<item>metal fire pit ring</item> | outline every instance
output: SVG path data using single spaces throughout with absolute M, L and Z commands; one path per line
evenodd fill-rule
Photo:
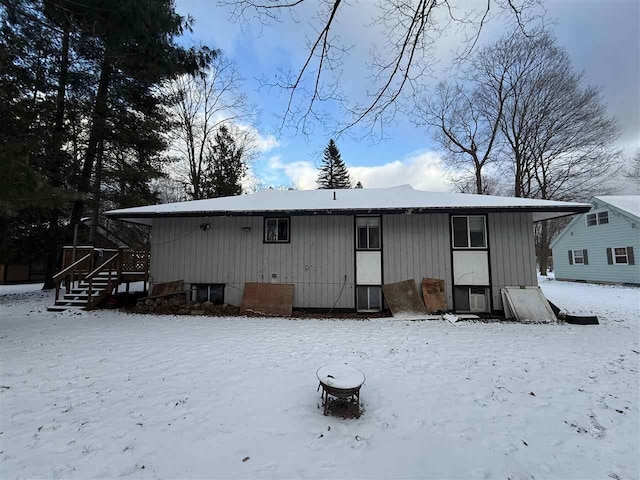
M 329 404 L 329 396 L 339 399 L 347 399 L 351 398 L 356 400 L 358 409 L 360 408 L 360 390 L 366 379 L 365 374 L 360 370 L 345 363 L 346 364 L 330 364 L 322 366 L 317 370 L 316 375 L 319 381 L 318 391 L 322 387 L 322 394 L 324 410 L 324 415 L 327 415 Z

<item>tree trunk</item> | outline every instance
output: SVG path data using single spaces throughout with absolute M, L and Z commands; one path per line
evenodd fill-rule
M 62 154 L 62 147 L 64 139 L 65 97 L 68 78 L 69 46 L 70 31 L 66 23 L 63 33 L 60 57 L 60 68 L 59 81 L 57 90 L 54 126 L 52 137 L 47 154 L 48 174 L 53 187 L 61 187 L 61 174 L 63 169 L 61 164 Z M 54 205 L 49 216 L 49 225 L 45 279 L 43 289 L 54 289 L 53 277 L 55 273 L 57 256 L 57 247 L 60 212 L 58 206 Z
M 481 167 L 480 167 L 476 165 L 475 171 L 476 185 L 476 193 L 482 195 L 483 193 L 483 188 L 481 172 Z
M 89 137 L 85 158 L 80 178 L 78 182 L 78 190 L 82 196 L 90 192 L 92 171 L 98 150 L 98 146 L 104 140 L 107 112 L 107 99 L 112 67 L 112 59 L 108 40 L 104 54 L 92 120 L 92 125 Z M 75 201 L 71 218 L 71 225 L 75 225 L 79 223 L 83 213 L 85 198 L 82 197 Z
M 99 218 L 101 195 L 101 187 L 103 164 L 104 143 L 101 141 L 97 154 L 95 173 L 94 178 L 93 197 L 93 201 L 89 234 L 89 243 L 94 246 Z

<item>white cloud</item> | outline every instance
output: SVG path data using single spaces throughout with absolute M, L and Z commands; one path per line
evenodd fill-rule
M 450 185 L 444 174 L 444 168 L 440 156 L 434 152 L 427 151 L 425 152 L 417 152 L 410 154 L 403 159 L 375 166 L 350 167 L 349 171 L 353 180 L 362 182 L 365 188 L 384 187 L 389 187 L 404 184 L 409 184 L 417 189 L 431 191 L 446 191 L 450 190 Z
M 442 160 L 436 152 L 425 151 L 409 154 L 401 160 L 397 160 L 380 165 L 352 167 L 349 170 L 352 180 L 362 182 L 365 188 L 388 187 L 404 184 L 410 184 L 416 189 L 432 191 L 450 191 L 450 184 L 445 175 Z M 287 163 L 283 162 L 280 156 L 274 156 L 269 159 L 269 168 L 281 172 L 299 189 L 317 189 L 316 180 L 319 171 L 311 161 L 299 161 Z
M 280 171 L 294 184 L 296 188 L 304 190 L 317 188 L 316 180 L 318 173 L 317 169 L 310 161 L 300 161 L 287 163 L 283 162 L 280 156 L 272 156 L 268 162 L 268 168 L 273 170 Z

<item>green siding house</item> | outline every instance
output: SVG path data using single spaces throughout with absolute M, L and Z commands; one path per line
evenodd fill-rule
M 596 196 L 591 200 L 592 208 L 589 212 L 577 215 L 551 244 L 552 250 L 555 276 L 557 280 L 587 281 L 592 282 L 631 284 L 640 285 L 640 265 L 636 260 L 636 256 L 640 250 L 640 195 L 628 195 L 626 196 Z

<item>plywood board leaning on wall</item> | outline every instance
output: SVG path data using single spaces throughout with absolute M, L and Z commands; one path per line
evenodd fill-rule
M 446 303 L 447 303 L 445 287 L 445 281 L 441 279 L 431 278 L 423 278 L 421 286 L 425 306 L 428 313 L 443 312 L 446 310 Z
M 407 280 L 382 286 L 386 302 L 393 316 L 411 316 L 416 315 L 423 318 L 427 313 L 425 306 L 421 298 L 414 280 Z
M 250 312 L 265 315 L 291 316 L 295 286 L 290 284 L 250 283 L 245 283 L 242 302 L 240 306 L 240 314 Z

